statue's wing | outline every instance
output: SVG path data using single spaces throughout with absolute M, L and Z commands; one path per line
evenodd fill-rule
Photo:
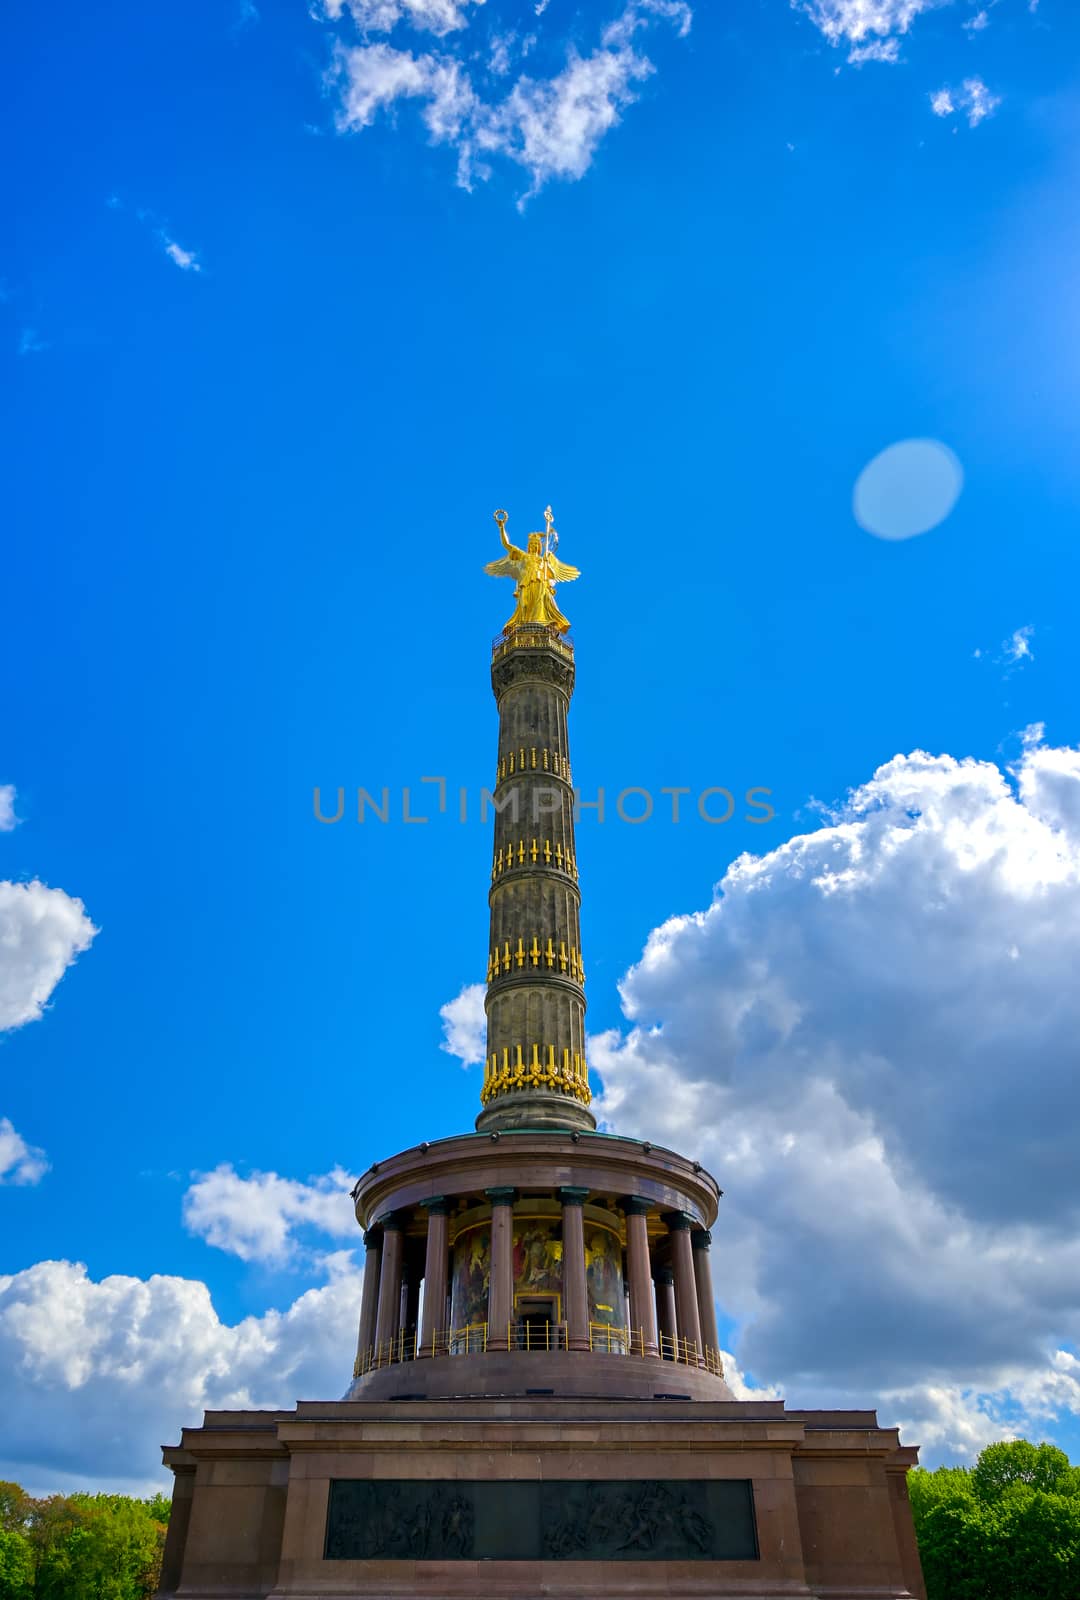
M 559 582 L 572 581 L 580 576 L 580 569 L 559 560 L 553 556 L 548 556 L 548 563 L 550 574 L 554 581 Z
M 513 557 L 507 556 L 485 565 L 484 571 L 488 575 L 499 577 L 512 577 L 516 579 L 520 576 L 521 562 Z

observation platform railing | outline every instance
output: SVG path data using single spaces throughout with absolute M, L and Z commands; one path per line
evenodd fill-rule
M 457 1329 L 441 1331 L 421 1343 L 417 1331 L 403 1331 L 391 1339 L 359 1352 L 353 1371 L 354 1379 L 374 1370 L 419 1359 L 507 1352 L 557 1352 L 569 1350 L 566 1323 L 511 1322 L 495 1331 L 488 1323 L 470 1324 Z M 642 1329 L 589 1323 L 586 1353 L 647 1357 L 705 1369 L 723 1378 L 723 1365 L 719 1352 L 690 1340 L 661 1334 L 655 1350 L 646 1347 Z
M 574 660 L 574 647 L 569 638 L 550 624 L 523 623 L 510 626 L 492 640 L 492 661 L 500 659 L 512 649 L 540 648 L 550 649 L 570 661 Z

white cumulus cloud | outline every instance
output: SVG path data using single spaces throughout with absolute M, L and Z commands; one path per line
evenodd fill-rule
M 0 1116 L 0 1183 L 27 1186 L 37 1184 L 50 1168 L 44 1151 L 28 1144 L 14 1127 L 9 1118 Z
M 187 1229 L 211 1245 L 241 1259 L 281 1265 L 310 1257 L 311 1251 L 298 1236 L 314 1233 L 355 1242 L 358 1227 L 349 1194 L 356 1180 L 339 1167 L 306 1183 L 269 1172 L 255 1172 L 243 1178 L 226 1162 L 210 1172 L 198 1175 L 185 1194 L 182 1213 Z
M 456 149 L 458 183 L 465 188 L 490 176 L 492 158 L 501 157 L 522 166 L 531 179 L 524 201 L 553 178 L 578 179 L 588 170 L 601 140 L 635 99 L 638 85 L 655 71 L 652 61 L 636 47 L 636 36 L 656 22 L 668 23 L 680 37 L 688 31 L 692 14 L 683 0 L 633 0 L 600 31 L 597 45 L 585 54 L 573 45 L 563 51 L 564 66 L 546 76 L 520 74 L 507 86 L 510 58 L 505 39 L 487 54 L 486 68 L 478 61 L 478 53 L 450 40 L 437 50 L 402 48 L 382 40 L 349 45 L 338 38 L 330 78 L 338 93 L 337 126 L 343 132 L 361 131 L 401 101 L 416 100 L 430 140 Z M 421 23 L 416 9 L 391 0 L 354 0 L 348 8 L 364 32 L 392 32 L 399 23 L 445 36 L 465 26 L 466 7 L 449 3 L 422 7 L 432 15 Z M 345 0 L 327 0 L 323 11 L 332 20 L 343 17 Z
M 888 761 L 819 829 L 730 866 L 708 908 L 657 927 L 621 987 L 628 1028 L 594 1037 L 590 1056 L 605 1085 L 598 1109 L 618 1131 L 663 1140 L 707 1161 L 727 1192 L 716 1234 L 719 1302 L 736 1323 L 735 1355 L 744 1369 L 803 1403 L 875 1401 L 945 1452 L 968 1453 L 1022 1412 L 1040 1430 L 1078 1399 L 1070 1346 L 1080 1342 L 1080 1195 L 1074 1182 L 1080 1091 L 1075 1069 L 1080 1001 L 1080 750 L 1048 747 L 1034 729 L 1013 772 L 984 761 L 914 753 Z
M 478 983 L 464 986 L 455 998 L 439 1008 L 445 1036 L 440 1045 L 441 1049 L 459 1058 L 466 1067 L 484 1061 L 486 1045 L 485 985 Z
M 204 1408 L 283 1408 L 300 1398 L 337 1399 L 349 1384 L 355 1346 L 362 1276 L 342 1251 L 333 1258 L 329 1283 L 308 1289 L 283 1311 L 271 1310 L 231 1326 L 220 1321 L 205 1283 L 171 1276 L 90 1278 L 83 1264 L 47 1260 L 0 1279 L 0 1412 L 5 1420 L 0 1451 L 0 1478 L 14 1479 L 37 1493 L 83 1486 L 142 1493 L 167 1484 L 160 1462 L 160 1444 L 178 1442 L 180 1427 L 201 1423 Z
M 40 1018 L 58 982 L 77 955 L 86 950 L 97 931 L 86 914 L 82 901 L 35 880 L 25 883 L 0 881 L 0 1031 L 17 1027 Z

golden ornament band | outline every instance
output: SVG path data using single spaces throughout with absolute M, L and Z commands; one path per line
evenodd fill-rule
M 497 947 L 489 955 L 486 981 L 490 983 L 499 976 L 528 967 L 537 968 L 542 966 L 568 976 L 584 988 L 585 974 L 582 959 L 577 949 L 572 947 L 568 950 L 564 941 L 559 941 L 557 949 L 551 937 L 542 944 L 534 933 L 530 944 L 526 945 L 523 937 L 518 938 L 516 947 L 512 949 L 509 941 L 505 941 L 501 951 Z
M 564 1048 L 558 1061 L 555 1046 L 534 1043 L 530 1046 L 503 1047 L 501 1064 L 497 1053 L 490 1054 L 485 1063 L 485 1082 L 480 1096 L 483 1106 L 507 1091 L 542 1087 L 568 1094 L 586 1106 L 592 1101 L 588 1084 L 588 1069 L 584 1054 Z
M 509 777 L 527 771 L 540 771 L 549 772 L 564 779 L 567 783 L 572 783 L 569 761 L 559 753 L 545 749 L 519 747 L 519 749 L 502 758 L 498 765 L 496 784 Z
M 519 839 L 516 846 L 512 843 L 505 848 L 500 847 L 496 853 L 491 875 L 493 881 L 503 873 L 526 865 L 543 866 L 563 871 L 577 881 L 578 875 L 575 857 L 568 847 L 565 851 L 558 840 L 553 846 L 550 840 L 533 838 L 527 845 L 525 839 Z

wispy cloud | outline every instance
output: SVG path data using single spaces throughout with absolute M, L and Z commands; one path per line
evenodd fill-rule
M 151 209 L 141 206 L 134 206 L 133 214 L 138 222 L 151 230 L 162 250 L 177 268 L 185 272 L 201 273 L 204 269 L 199 255 L 193 250 L 186 248 L 177 242 L 161 217 Z M 127 210 L 124 200 L 114 191 L 106 199 L 105 204 L 111 210 L 118 212 Z
M 959 113 L 965 114 L 970 128 L 975 128 L 1001 105 L 1001 97 L 992 93 L 980 76 L 965 78 L 959 89 L 944 87 L 930 94 L 931 108 L 935 115 L 943 118 Z
M 1029 624 L 1016 628 L 1001 644 L 996 650 L 979 647 L 974 650 L 973 659 L 988 661 L 992 664 L 1006 668 L 1005 676 L 1010 676 L 1012 671 L 1035 659 L 1032 643 L 1035 633 L 1034 625 Z
M 419 32 L 427 32 L 439 37 L 467 27 L 469 6 L 483 4 L 483 0 L 323 0 L 323 13 L 332 20 L 339 20 L 347 10 L 357 26 L 364 33 L 380 32 L 389 33 L 401 22 Z
M 849 61 L 857 64 L 866 61 L 896 62 L 899 58 L 899 42 L 919 16 L 948 0 L 789 0 L 793 9 L 807 16 L 833 47 L 849 46 Z
M 1027 660 L 1034 660 L 1034 654 L 1031 645 L 1031 640 L 1034 634 L 1034 626 L 1026 625 L 1015 630 L 1011 636 L 1005 642 L 1003 648 L 1005 659 L 1014 664 Z
M 202 268 L 195 252 L 187 250 L 170 238 L 160 229 L 158 235 L 165 253 L 174 264 L 183 271 L 201 272 Z
M 15 789 L 13 785 L 0 785 L 0 832 L 11 831 L 15 828 L 17 821 L 14 808 L 15 796 Z
M 864 45 L 852 47 L 848 56 L 849 63 L 857 65 L 870 61 L 893 63 L 899 60 L 899 38 L 894 38 L 873 40 Z
M 965 32 L 972 36 L 984 30 L 989 26 L 990 20 L 988 11 L 984 9 L 977 12 L 975 16 L 965 21 L 962 25 Z
M 41 338 L 36 329 L 29 327 L 25 327 L 20 332 L 18 344 L 18 355 L 23 356 L 40 353 L 50 348 L 49 343 Z
M 531 181 L 520 205 L 553 178 L 579 180 L 590 167 L 600 141 L 637 97 L 637 86 L 655 71 L 654 63 L 638 48 L 637 36 L 657 23 L 669 24 L 680 38 L 690 30 L 691 12 L 683 0 L 633 0 L 599 32 L 595 46 L 585 54 L 574 45 L 561 47 L 562 66 L 546 76 L 520 74 L 507 86 L 515 44 L 523 56 L 536 40 L 496 36 L 487 52 L 471 50 L 454 38 L 471 20 L 468 0 L 323 0 L 323 16 L 340 21 L 347 12 L 364 36 L 362 44 L 336 43 L 330 81 L 339 95 L 337 125 L 340 132 L 359 132 L 401 101 L 414 100 L 432 143 L 449 145 L 457 151 L 457 182 L 466 189 L 491 177 L 491 161 L 498 156 L 524 167 Z M 367 37 L 374 32 L 390 33 L 399 25 L 412 33 L 430 33 L 442 42 L 438 48 L 404 48 Z

